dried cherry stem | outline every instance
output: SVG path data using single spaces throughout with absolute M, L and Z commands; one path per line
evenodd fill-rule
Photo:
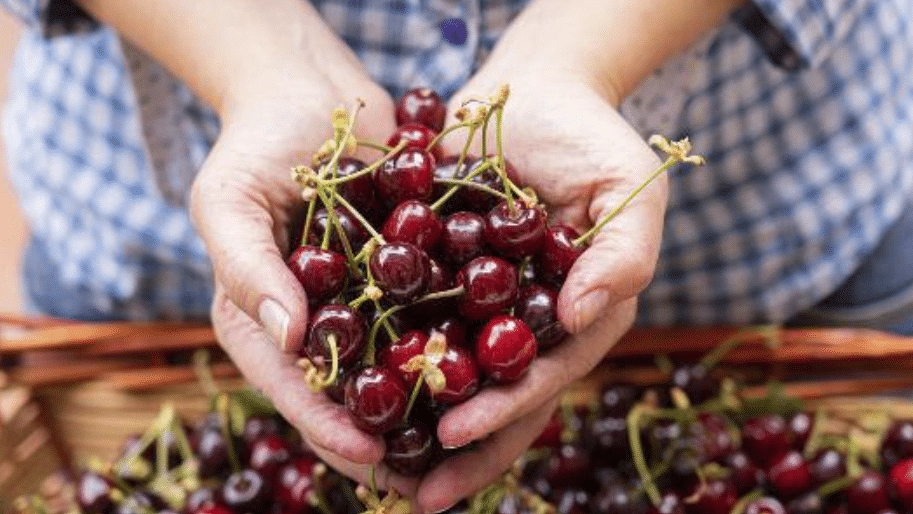
M 463 185 L 463 184 L 452 186 L 439 198 L 430 206 L 431 210 L 437 212 L 450 198 L 454 196 Z M 492 167 L 491 161 L 486 160 L 486 161 L 468 174 L 461 180 L 465 181 L 469 181 L 476 176 Z
M 662 165 L 656 170 L 642 183 L 636 188 L 618 205 L 608 213 L 588 231 L 573 241 L 574 246 L 580 246 L 588 242 L 605 227 L 607 223 L 613 219 L 638 195 L 657 178 L 677 164 L 687 162 L 696 165 L 702 165 L 706 163 L 702 156 L 689 155 L 691 146 L 687 138 L 676 142 L 672 142 L 660 136 L 655 135 L 650 138 L 649 142 L 669 155 Z
M 384 239 L 364 217 L 359 211 L 352 206 L 350 202 L 341 195 L 337 195 L 336 200 L 352 214 L 364 227 L 375 240 L 382 244 L 386 242 Z
M 761 489 L 755 489 L 742 496 L 733 507 L 729 514 L 743 514 L 750 503 L 763 498 L 765 492 Z
M 321 179 L 320 184 L 327 186 L 333 186 L 354 180 L 363 176 L 370 174 L 384 164 L 385 162 L 394 157 L 407 146 L 408 142 L 402 139 L 395 147 L 389 149 L 386 154 L 376 161 L 356 172 L 342 177 L 335 177 L 328 179 Z
M 367 140 L 356 139 L 356 145 L 377 150 L 382 152 L 387 153 L 391 151 L 391 147 L 386 145 Z
M 443 184 L 454 186 L 463 186 L 480 190 L 497 197 L 501 199 L 506 199 L 508 196 L 501 192 L 482 184 L 461 179 L 434 178 L 434 183 Z
M 319 384 L 323 387 L 328 387 L 333 384 L 339 371 L 339 354 L 337 337 L 335 334 L 331 333 L 326 336 L 326 343 L 329 347 L 331 356 L 331 362 L 330 371 L 324 380 Z
M 226 393 L 218 398 L 216 406 L 219 417 L 219 421 L 220 429 L 225 440 L 230 465 L 233 473 L 237 473 L 241 471 L 239 459 L 234 447 L 228 423 L 229 415 L 229 397 Z
M 408 422 L 412 409 L 417 399 L 421 389 L 424 383 L 424 373 L 419 373 L 419 375 L 415 385 L 412 390 L 410 396 L 403 418 L 403 422 Z

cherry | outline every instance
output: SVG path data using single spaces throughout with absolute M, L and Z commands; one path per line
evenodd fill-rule
M 249 463 L 250 468 L 257 472 L 268 482 L 272 482 L 280 468 L 293 458 L 292 457 L 290 448 L 286 440 L 274 434 L 270 434 L 264 436 L 256 441 L 251 445 L 251 449 Z
M 513 204 L 514 210 L 510 209 L 506 201 L 495 206 L 486 216 L 485 239 L 488 244 L 503 256 L 514 259 L 518 259 L 536 254 L 543 246 L 547 229 L 545 212 L 538 206 L 529 207 L 518 203 Z
M 288 261 L 288 267 L 301 284 L 312 306 L 327 302 L 338 295 L 344 286 L 347 274 L 345 258 L 341 254 L 309 245 L 302 245 L 294 251 Z
M 478 391 L 480 383 L 480 375 L 478 366 L 468 351 L 461 347 L 448 347 L 446 351 L 441 357 L 437 365 L 443 374 L 446 380 L 444 389 L 433 394 L 435 400 L 444 404 L 452 405 L 464 402 L 471 397 Z
M 561 488 L 577 486 L 588 481 L 591 476 L 590 463 L 591 465 L 590 453 L 580 443 L 568 443 L 560 445 L 556 452 L 552 453 L 545 462 L 544 476 L 553 488 Z
M 476 343 L 476 355 L 479 365 L 493 381 L 500 384 L 509 383 L 519 380 L 525 373 L 536 354 L 536 345 L 535 338 L 529 327 L 519 319 L 506 315 L 499 315 L 490 319 L 479 333 Z
M 521 285 L 529 285 L 537 283 L 543 283 L 546 281 L 542 278 L 540 278 L 539 265 L 535 259 L 531 261 L 527 262 L 521 267 L 520 274 L 520 281 Z
M 229 470 L 229 462 L 228 446 L 222 430 L 221 422 L 222 418 L 218 413 L 209 413 L 194 432 L 190 439 L 191 446 L 199 463 L 199 471 L 201 478 L 212 478 L 226 474 Z
M 365 174 L 341 183 L 336 186 L 337 192 L 341 195 L 364 214 L 370 216 L 376 216 L 379 212 L 379 203 L 376 197 L 374 183 L 371 174 Z M 349 157 L 340 157 L 338 162 L 337 177 L 341 178 L 352 175 L 362 170 L 366 167 L 365 163 L 357 159 Z
M 76 490 L 76 499 L 82 511 L 87 514 L 103 514 L 112 511 L 114 507 L 114 502 L 111 496 L 113 489 L 113 484 L 106 478 L 94 472 L 85 472 L 81 476 L 78 482 Z
M 800 453 L 793 450 L 774 461 L 767 473 L 768 480 L 772 487 L 779 493 L 779 497 L 787 500 L 795 498 L 810 489 L 813 484 L 812 477 L 809 466 Z
M 268 434 L 280 434 L 280 425 L 276 418 L 264 416 L 252 416 L 246 419 L 241 437 L 248 450 L 255 441 Z
M 401 140 L 406 140 L 407 144 L 403 152 L 410 150 L 419 150 L 424 151 L 435 138 L 438 135 L 436 131 L 419 123 L 407 123 L 399 126 L 387 141 L 387 146 L 394 147 L 398 145 Z M 435 145 L 431 150 L 432 157 L 439 158 L 442 156 L 442 151 L 439 145 Z
M 709 461 L 719 462 L 723 460 L 738 449 L 738 444 L 734 436 L 730 431 L 726 421 L 721 414 L 710 412 L 703 412 L 698 415 L 699 425 L 704 457 Z
M 449 215 L 444 221 L 439 246 L 440 255 L 450 264 L 459 267 L 484 254 L 485 250 L 485 221 L 483 217 L 476 213 L 461 211 Z
M 547 424 L 531 445 L 532 449 L 553 449 L 558 448 L 561 444 L 562 435 L 564 431 L 564 422 L 559 412 L 555 412 L 549 420 Z
M 376 172 L 374 179 L 376 190 L 389 206 L 394 206 L 407 200 L 418 200 L 427 201 L 431 198 L 433 183 L 433 171 L 435 164 L 435 159 L 431 154 L 419 149 L 407 148 L 394 158 L 385 162 Z
M 385 434 L 386 450 L 384 461 L 393 471 L 408 476 L 419 476 L 429 470 L 440 450 L 438 442 L 426 425 L 418 422 L 413 422 L 406 426 L 394 429 Z
M 750 502 L 746 507 L 744 511 L 745 514 L 787 514 L 785 507 L 783 505 L 778 499 L 768 496 Z
M 447 179 L 452 180 L 459 179 L 465 176 L 465 171 L 468 163 L 476 159 L 467 155 L 461 168 L 462 172 L 458 172 L 457 167 L 459 160 L 459 156 L 452 155 L 437 159 L 437 165 L 434 171 L 434 179 Z M 460 197 L 461 190 L 442 207 L 442 212 L 453 212 L 459 210 L 463 207 Z M 433 189 L 433 198 L 437 199 L 444 195 L 452 186 L 451 184 L 439 183 L 435 183 Z
M 799 451 L 803 451 L 812 431 L 813 417 L 808 412 L 800 411 L 791 417 L 788 424 L 788 434 L 791 441 L 793 449 Z
M 408 393 L 406 387 L 397 374 L 385 368 L 376 366 L 362 369 L 347 382 L 345 389 L 345 406 L 356 426 L 366 432 L 376 435 L 389 431 L 399 423 L 405 413 L 406 406 L 408 402 Z
M 831 481 L 846 475 L 847 471 L 846 464 L 846 460 L 843 454 L 834 449 L 822 449 L 817 452 L 810 462 L 810 469 L 814 486 L 819 487 Z
M 821 497 L 817 491 L 810 491 L 787 503 L 786 508 L 788 514 L 821 514 L 825 506 Z
M 679 366 L 673 372 L 672 381 L 672 385 L 681 389 L 688 397 L 692 403 L 698 405 L 718 396 L 719 392 L 720 384 L 719 380 L 712 376 L 709 369 L 705 366 L 699 363 Z
M 189 493 L 185 502 L 185 511 L 192 514 L 196 514 L 202 509 L 212 507 L 218 505 L 218 493 L 214 487 L 208 486 L 203 486 Z
M 590 496 L 586 491 L 578 488 L 568 488 L 557 493 L 557 498 L 555 508 L 556 514 L 589 514 L 588 506 L 590 502 Z
M 416 383 L 421 373 L 420 371 L 405 371 L 401 368 L 414 357 L 422 355 L 426 346 L 428 341 L 428 337 L 424 332 L 417 330 L 411 330 L 402 334 L 399 339 L 393 342 L 379 352 L 378 357 L 378 362 L 385 367 L 399 375 L 402 379 L 407 387 L 410 388 Z
M 328 304 L 319 308 L 313 315 L 310 320 L 306 342 L 303 351 L 309 358 L 327 363 L 331 362 L 332 357 L 330 340 L 335 339 L 338 355 L 338 362 L 342 365 L 348 365 L 360 358 L 367 343 L 367 325 L 360 313 L 346 305 L 334 304 Z
M 593 513 L 600 514 L 638 514 L 646 512 L 647 506 L 645 501 L 642 496 L 633 492 L 624 484 L 616 483 L 608 486 L 600 490 L 593 498 L 590 504 L 590 508 Z
M 520 292 L 514 309 L 514 315 L 526 323 L 534 333 L 540 350 L 546 350 L 556 346 L 566 338 L 568 334 L 559 320 L 557 313 L 557 300 L 558 296 L 556 292 L 540 285 L 535 284 L 524 287 Z
M 396 207 L 388 217 L 382 228 L 382 234 L 386 241 L 410 243 L 428 252 L 437 244 L 444 226 L 441 221 L 427 203 L 415 200 L 407 200 Z
M 369 269 L 377 284 L 382 290 L 386 299 L 397 304 L 408 304 L 420 297 L 428 288 L 431 278 L 431 263 L 426 253 L 416 246 L 408 243 L 387 243 L 380 246 L 371 256 L 369 260 Z
M 900 419 L 892 422 L 885 435 L 881 444 L 880 455 L 883 462 L 887 467 L 891 467 L 899 461 L 903 459 L 913 458 L 913 420 L 909 419 Z
M 200 508 L 193 510 L 187 509 L 187 511 L 193 514 L 235 514 L 231 510 L 224 506 L 219 504 L 208 504 L 200 507 Z M 170 511 L 159 511 L 159 514 L 164 514 Z
M 429 319 L 435 319 L 441 316 L 441 313 L 455 312 L 456 308 L 456 300 L 453 296 L 426 301 L 410 306 L 406 314 L 414 320 L 416 325 L 420 325 Z M 430 278 L 427 290 L 427 294 L 442 292 L 453 288 L 453 276 L 447 269 L 434 260 L 430 260 Z
M 786 433 L 786 423 L 782 416 L 770 414 L 750 419 L 743 424 L 743 449 L 753 461 L 763 466 L 768 465 L 788 452 L 790 445 Z
M 458 303 L 459 311 L 467 318 L 479 320 L 488 318 L 512 306 L 516 301 L 518 294 L 517 270 L 513 265 L 499 258 L 486 256 L 476 258 L 464 266 L 457 275 L 457 283 L 465 288 L 465 292 L 460 298 Z
M 590 425 L 587 436 L 594 451 L 594 457 L 600 464 L 608 466 L 616 466 L 623 461 L 629 460 L 631 455 L 627 423 L 625 417 L 621 416 L 605 415 L 594 420 Z
M 694 486 L 691 496 L 701 488 L 703 491 L 694 503 L 685 503 L 686 512 L 690 514 L 729 514 L 735 505 L 738 499 L 737 492 L 734 485 L 730 480 L 709 480 L 704 487 L 700 483 Z
M 673 492 L 667 492 L 662 495 L 659 506 L 651 506 L 647 513 L 648 514 L 685 514 L 685 510 L 681 500 L 678 495 Z
M 498 202 L 497 198 L 485 191 L 469 187 L 463 187 L 458 194 L 460 205 L 464 206 L 466 210 L 471 210 L 480 214 L 489 212 Z M 499 174 L 492 166 L 485 170 L 469 179 L 471 182 L 486 186 L 495 190 L 504 190 Z M 464 179 L 480 166 L 487 161 L 482 158 L 476 158 L 460 170 L 456 170 L 458 179 Z M 515 176 L 511 166 L 506 162 L 508 170 L 508 177 Z
M 227 478 L 222 487 L 221 496 L 225 506 L 236 512 L 253 513 L 266 513 L 269 509 L 271 494 L 268 482 L 257 472 L 248 468 L 232 474 Z
M 364 227 L 346 208 L 338 206 L 333 209 L 337 219 L 353 252 L 357 252 L 370 236 Z M 309 243 L 314 246 L 319 246 L 323 239 L 325 231 L 330 225 L 328 212 L 324 207 L 315 211 L 309 236 Z M 345 248 L 334 228 L 330 235 L 330 248 L 341 255 L 345 252 Z
M 757 488 L 764 481 L 764 474 L 748 457 L 745 453 L 738 451 L 727 456 L 725 460 L 726 467 L 731 470 L 731 478 L 739 494 L 743 495 Z
M 564 282 L 573 265 L 584 251 L 584 246 L 577 246 L 572 242 L 580 235 L 575 229 L 566 225 L 555 225 L 548 228 L 546 232 L 539 260 L 539 265 L 543 278 L 558 288 Z
M 620 383 L 615 383 L 604 386 L 601 391 L 599 408 L 602 415 L 617 417 L 624 417 L 642 396 L 643 392 L 641 388 L 632 384 Z
M 901 510 L 908 512 L 913 510 L 913 459 L 905 459 L 900 461 L 890 468 L 889 475 L 889 491 L 891 496 L 897 505 L 901 507 Z
M 884 477 L 878 472 L 871 470 L 866 470 L 846 489 L 847 503 L 849 510 L 852 514 L 877 514 L 883 510 L 890 508 L 889 496 Z
M 115 510 L 115 514 L 145 514 L 149 512 L 157 512 L 167 508 L 167 504 L 158 496 L 148 491 L 135 489 L 121 501 Z
M 312 494 L 318 486 L 317 471 L 318 461 L 311 456 L 297 458 L 287 463 L 280 468 L 276 476 L 277 490 L 277 499 L 288 509 L 293 512 L 308 512 L 311 504 Z
M 404 94 L 397 103 L 395 112 L 397 124 L 418 123 L 439 133 L 444 127 L 446 112 L 446 107 L 441 98 L 435 91 L 429 88 L 415 88 Z
M 335 380 L 330 384 L 324 388 L 324 391 L 333 402 L 344 405 L 345 385 L 348 379 L 357 369 L 358 364 L 357 362 L 351 367 L 347 367 L 339 369 Z
M 399 334 L 404 333 L 412 329 L 412 325 L 405 317 L 406 312 L 400 311 L 401 312 L 391 314 L 386 317 L 386 321 L 392 326 L 394 333 Z M 362 305 L 362 312 L 370 317 L 369 327 L 375 325 L 383 313 L 374 307 L 373 303 L 367 302 Z M 375 345 L 381 349 L 392 342 L 385 328 L 376 332 Z
M 467 347 L 467 332 L 465 324 L 458 317 L 449 317 L 434 321 L 425 326 L 425 331 L 429 334 L 440 333 L 444 335 L 447 341 L 448 346 Z

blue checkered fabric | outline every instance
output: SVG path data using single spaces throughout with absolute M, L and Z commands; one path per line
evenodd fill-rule
M 910 117 L 913 96 L 913 5 L 909 0 L 756 0 L 648 80 L 621 108 L 643 135 L 659 131 L 671 136 L 689 135 L 710 166 L 675 176 L 664 243 L 655 281 L 643 296 L 639 320 L 653 324 L 782 321 L 818 302 L 841 284 L 870 253 L 910 199 L 913 186 L 913 128 Z M 202 243 L 190 225 L 187 210 L 187 188 L 218 134 L 218 119 L 179 82 L 141 52 L 64 0 L 0 0 L 0 4 L 28 25 L 15 59 L 2 129 L 9 147 L 10 174 L 33 233 L 23 272 L 26 289 L 36 310 L 83 319 L 205 318 L 212 293 L 212 274 Z M 452 0 L 351 2 L 343 0 L 313 0 L 326 21 L 354 49 L 376 80 L 396 96 L 414 86 L 431 86 L 446 96 L 453 94 L 484 61 L 501 34 L 523 7 L 525 0 Z

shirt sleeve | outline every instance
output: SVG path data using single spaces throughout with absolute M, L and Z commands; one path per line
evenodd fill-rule
M 38 31 L 48 38 L 63 35 L 94 30 L 99 26 L 94 19 L 77 5 L 69 0 L 0 0 L 0 8 L 5 10 L 24 23 L 29 29 Z
M 816 66 L 828 57 L 835 46 L 846 37 L 852 27 L 860 18 L 871 14 L 869 3 L 876 0 L 754 0 L 737 13 L 737 19 L 756 40 L 773 63 L 786 69 L 795 70 Z

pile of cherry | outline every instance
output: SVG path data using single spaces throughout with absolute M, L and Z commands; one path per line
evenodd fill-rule
M 397 103 L 398 127 L 385 144 L 357 140 L 353 133 L 358 110 L 337 109 L 332 116 L 334 135 L 313 158 L 313 167 L 297 166 L 291 176 L 300 184 L 307 206 L 301 244 L 291 255 L 287 264 L 303 286 L 310 304 L 309 327 L 299 352 L 309 385 L 345 405 L 356 426 L 368 433 L 386 436 L 386 464 L 401 474 L 421 475 L 441 456 L 435 434 L 437 420 L 444 409 L 468 400 L 487 384 L 507 384 L 520 380 L 537 355 L 561 343 L 567 335 L 557 316 L 557 297 L 564 280 L 588 243 L 629 199 L 583 234 L 566 225 L 549 225 L 546 211 L 533 190 L 516 185 L 516 174 L 503 155 L 501 130 L 508 89 L 502 86 L 489 100 L 475 100 L 454 114 L 459 122 L 444 128 L 445 108 L 439 96 L 427 89 L 412 90 Z M 671 156 L 645 184 L 680 161 L 699 162 L 699 157 L 688 156 L 688 141 L 673 143 L 658 138 L 653 141 Z M 466 144 L 460 155 L 442 156 L 441 137 L 457 131 L 466 131 Z M 361 146 L 383 154 L 369 164 L 348 155 Z M 481 158 L 468 155 L 473 140 L 479 141 Z M 487 150 L 492 129 L 495 149 Z

